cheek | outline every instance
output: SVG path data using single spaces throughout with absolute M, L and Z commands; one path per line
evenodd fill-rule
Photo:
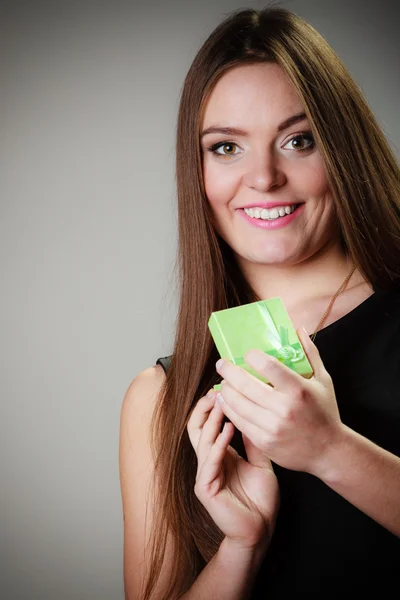
M 311 187 L 315 196 L 323 196 L 329 193 L 330 189 L 329 190 L 329 185 L 327 177 L 324 171 L 320 170 L 315 172 L 310 184 Z
M 319 155 L 315 155 L 314 160 L 309 163 L 302 173 L 298 180 L 299 185 L 302 187 L 306 195 L 311 196 L 320 197 L 326 195 L 329 191 L 329 184 L 325 168 L 322 159 Z
M 232 172 L 222 171 L 215 166 L 205 164 L 203 167 L 203 178 L 206 195 L 212 207 L 217 210 L 220 207 L 226 204 L 234 195 L 235 185 L 233 174 Z

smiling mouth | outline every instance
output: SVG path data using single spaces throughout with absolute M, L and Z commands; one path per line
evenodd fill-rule
M 289 215 L 296 211 L 296 210 L 301 204 L 297 204 L 277 206 L 269 209 L 261 207 L 246 208 L 242 209 L 250 218 L 264 220 L 269 220 L 267 221 L 278 219 Z

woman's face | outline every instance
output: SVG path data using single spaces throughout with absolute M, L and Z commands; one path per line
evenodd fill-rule
M 213 90 L 206 104 L 201 125 L 201 142 L 205 191 L 212 209 L 216 230 L 234 251 L 242 268 L 254 263 L 295 265 L 338 241 L 334 211 L 323 160 L 314 142 L 302 104 L 280 66 L 270 63 L 238 66 L 223 75 Z

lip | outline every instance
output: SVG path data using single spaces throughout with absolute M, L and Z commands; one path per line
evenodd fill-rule
M 271 230 L 283 228 L 291 223 L 303 212 L 304 208 L 304 203 L 298 205 L 294 212 L 290 214 L 280 218 L 273 220 L 264 220 L 250 217 L 245 213 L 244 209 L 239 209 L 239 214 L 248 222 L 255 227 Z M 286 206 L 281 204 L 277 204 L 274 206 Z M 260 205 L 253 205 L 256 206 L 262 206 Z
M 260 208 L 264 208 L 268 209 L 277 207 L 278 206 L 291 206 L 295 204 L 300 204 L 297 202 L 282 202 L 284 201 L 279 202 L 275 201 L 277 202 L 269 202 L 253 203 L 239 208 L 242 209 L 240 210 L 259 207 Z

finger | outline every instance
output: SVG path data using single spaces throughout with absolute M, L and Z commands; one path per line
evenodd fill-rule
M 196 452 L 197 448 L 201 434 L 202 429 L 215 403 L 216 395 L 215 390 L 210 390 L 209 395 L 201 397 L 193 409 L 187 424 L 187 429 L 190 441 Z
M 265 430 L 250 422 L 236 413 L 227 403 L 223 401 L 221 394 L 217 394 L 217 404 L 220 404 L 223 411 L 226 416 L 241 433 L 251 440 L 254 445 L 261 449 L 265 446 L 266 432 Z
M 272 397 L 274 390 L 271 386 L 265 383 L 241 367 L 233 364 L 228 361 L 224 361 L 223 365 L 216 370 L 224 377 L 222 384 L 223 387 L 225 381 L 243 395 L 250 399 L 264 408 L 267 397 Z
M 285 392 L 304 384 L 304 378 L 272 356 L 265 353 L 258 349 L 251 349 L 246 354 L 244 358 L 246 363 L 271 383 L 275 390 Z
M 196 481 L 196 486 L 199 488 L 206 488 L 209 493 L 210 491 L 210 486 L 218 479 L 222 472 L 224 458 L 228 447 L 234 435 L 234 426 L 230 423 L 227 422 L 216 439 L 206 459 L 202 463 L 198 470 Z M 211 490 L 215 493 L 218 492 L 222 481 L 218 481 L 218 489 Z
M 224 414 L 219 404 L 215 403 L 207 419 L 202 428 L 196 452 L 199 464 L 201 464 L 207 457 L 210 451 L 221 431 L 222 424 L 224 419 Z
M 280 404 L 276 399 L 259 395 L 259 403 L 253 401 L 253 398 L 249 398 L 230 385 L 227 381 L 224 380 L 220 393 L 224 402 L 228 404 L 239 416 L 256 425 L 261 426 L 268 420 L 268 415 L 275 411 L 279 408 Z
M 256 446 L 252 442 L 249 437 L 242 433 L 242 437 L 247 458 L 248 462 L 255 466 L 265 468 L 270 468 L 272 471 L 272 464 L 268 456 Z
M 296 332 L 298 336 L 306 354 L 309 361 L 314 372 L 314 376 L 318 379 L 323 378 L 327 373 L 327 372 L 323 363 L 318 349 L 310 338 L 309 335 L 304 327 L 300 327 Z

